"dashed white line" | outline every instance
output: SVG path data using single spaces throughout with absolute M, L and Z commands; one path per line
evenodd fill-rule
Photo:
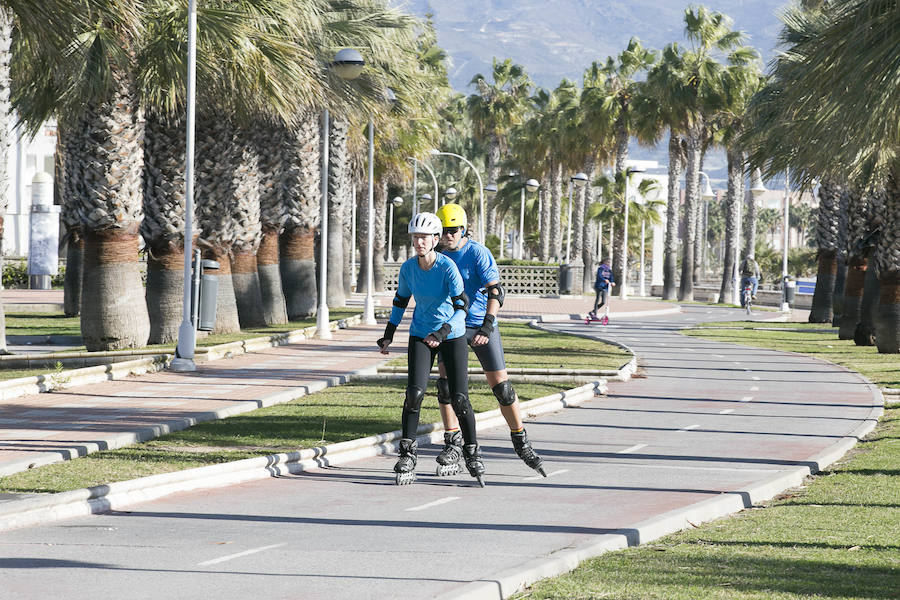
M 221 557 L 198 563 L 197 566 L 207 566 L 226 562 L 230 560 L 280 547 L 287 545 L 287 543 L 282 543 L 251 549 L 241 552 Z
M 758 381 L 760 380 L 760 377 L 756 376 L 753 376 L 752 379 Z
M 617 453 L 622 454 L 627 454 L 641 449 L 646 447 L 649 444 L 638 444 L 622 450 L 617 452 Z
M 687 426 L 680 429 L 677 431 L 689 431 L 699 427 L 701 425 L 697 424 L 694 424 Z
M 740 401 L 743 402 L 748 402 L 752 400 L 753 400 L 754 396 L 743 396 Z
M 554 471 L 547 474 L 547 477 L 550 477 L 568 472 L 570 469 L 562 469 L 560 470 Z M 525 480 L 540 480 L 545 478 L 539 474 L 535 476 L 531 476 L 522 478 Z
M 723 358 L 726 356 L 719 354 L 714 354 L 711 356 L 718 358 Z
M 759 387 L 757 386 L 752 386 L 750 389 L 750 391 L 759 391 Z
M 459 497 L 450 496 L 452 497 L 446 497 L 438 500 L 414 507 L 408 508 L 404 510 L 408 511 L 418 511 L 423 510 L 448 503 L 459 499 Z
M 726 409 L 721 411 L 720 410 L 719 414 L 729 414 L 735 411 L 733 410 L 735 409 Z

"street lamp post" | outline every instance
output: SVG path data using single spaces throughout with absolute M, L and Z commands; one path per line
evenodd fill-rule
M 786 312 L 790 311 L 790 306 L 787 300 L 788 262 L 789 240 L 790 225 L 789 224 L 790 202 L 790 192 L 789 169 L 785 169 L 784 215 L 784 222 L 783 227 L 784 231 L 783 250 L 782 273 L 782 300 L 781 311 Z
M 716 196 L 711 187 L 711 181 L 709 175 L 702 171 L 699 171 L 699 174 L 706 178 L 706 184 L 702 192 L 701 197 L 704 201 L 703 210 L 704 208 L 703 230 L 701 240 L 701 253 L 700 262 L 702 269 L 702 273 L 705 277 L 708 265 L 707 247 L 708 227 L 708 209 L 709 201 L 716 198 Z
M 524 224 L 525 202 L 525 192 L 535 192 L 539 187 L 539 183 L 534 179 L 528 179 L 526 181 L 521 189 L 521 196 L 520 213 L 518 237 L 518 257 L 521 261 L 524 257 Z
M 568 223 L 567 230 L 566 255 L 565 263 L 568 264 L 570 260 L 570 249 L 572 233 L 572 215 L 573 193 L 575 187 L 581 188 L 587 184 L 588 178 L 586 174 L 581 172 L 579 172 L 570 178 L 569 185 Z
M 740 254 L 742 226 L 742 208 L 740 203 L 738 203 L 738 222 L 735 243 L 735 259 L 733 281 L 733 287 L 734 295 L 732 303 L 736 305 L 740 304 L 739 275 Z M 767 192 L 762 179 L 761 169 L 757 168 L 752 172 L 750 189 L 751 197 L 751 201 L 756 202 L 755 200 Z M 750 248 L 751 254 L 753 249 Z
M 630 202 L 629 193 L 629 181 L 631 173 L 637 173 L 646 171 L 643 167 L 631 167 L 626 169 L 625 174 L 625 205 L 624 218 L 623 241 L 622 272 L 622 277 L 620 295 L 620 300 L 627 300 L 628 255 L 628 237 L 629 215 L 629 206 Z
M 483 180 L 475 167 L 470 161 L 461 155 L 449 152 L 440 151 L 436 149 L 431 149 L 431 155 L 438 155 L 451 156 L 459 159 L 463 161 L 472 169 L 475 174 L 479 184 L 480 206 L 479 235 L 481 244 L 485 242 L 484 228 L 485 224 L 484 187 Z
M 322 114 L 321 190 L 320 213 L 320 240 L 319 292 L 316 335 L 322 339 L 332 339 L 329 323 L 330 319 L 326 293 L 327 279 L 327 274 L 328 180 L 329 144 L 329 112 L 326 108 Z M 352 80 L 360 75 L 365 64 L 361 54 L 357 50 L 350 48 L 345 48 L 337 52 L 330 66 L 339 77 L 346 80 Z M 371 228 L 372 212 L 370 199 L 370 207 L 369 220 L 371 237 Z M 368 252 L 371 258 L 371 244 Z M 374 325 L 374 312 L 372 321 Z
M 420 212 L 418 199 L 416 193 L 416 172 L 418 166 L 422 166 L 429 174 L 432 180 L 434 189 L 434 197 L 438 198 L 438 185 L 436 176 L 433 170 L 425 163 L 413 157 L 407 157 L 408 160 L 412 160 L 414 164 L 414 180 L 413 203 L 413 216 L 419 212 Z M 426 193 L 421 196 L 423 201 L 432 199 L 431 195 Z M 437 206 L 435 206 L 435 213 L 437 210 Z
M 398 196 L 392 199 L 389 204 L 389 215 L 388 238 L 388 242 L 386 254 L 386 262 L 393 262 L 392 238 L 393 218 L 394 206 L 399 207 L 403 202 L 403 198 Z
M 196 340 L 195 325 L 191 321 L 191 298 L 192 284 L 193 202 L 194 166 L 196 65 L 196 33 L 197 25 L 196 0 L 189 0 L 188 11 L 188 50 L 187 95 L 185 173 L 184 283 L 183 298 L 183 319 L 179 327 L 176 356 L 171 363 L 171 369 L 178 371 L 196 371 L 194 357 Z M 196 268 L 200 268 L 199 263 Z

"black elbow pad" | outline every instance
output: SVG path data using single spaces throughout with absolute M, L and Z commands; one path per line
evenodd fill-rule
M 410 300 L 409 296 L 405 297 L 398 295 L 400 294 L 395 294 L 393 301 L 393 306 L 401 308 L 406 309 Z
M 502 307 L 504 301 L 505 295 L 505 291 L 499 282 L 494 284 L 493 284 L 486 287 L 486 292 L 488 300 L 493 299 L 497 300 L 500 306 Z
M 469 304 L 469 300 L 467 296 L 464 291 L 457 296 L 451 298 L 454 309 L 463 311 L 467 313 Z

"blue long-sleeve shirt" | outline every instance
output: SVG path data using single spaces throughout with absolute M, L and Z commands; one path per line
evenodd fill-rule
M 446 323 L 450 324 L 451 330 L 445 339 L 455 339 L 465 334 L 464 311 L 453 308 L 452 298 L 461 294 L 464 290 L 463 280 L 456 265 L 450 258 L 438 253 L 434 264 L 426 271 L 419 266 L 417 257 L 410 258 L 401 265 L 397 292 L 399 296 L 407 298 L 411 296 L 415 298 L 415 306 L 409 330 L 410 336 L 423 338 L 440 329 Z M 405 308 L 393 306 L 389 321 L 395 325 L 399 325 L 405 312 Z
M 445 255 L 452 259 L 457 266 L 463 279 L 465 291 L 470 303 L 467 316 L 465 322 L 467 327 L 480 327 L 483 323 L 487 307 L 487 296 L 484 286 L 491 281 L 499 281 L 499 270 L 495 260 L 489 249 L 483 245 L 470 239 L 459 249 L 455 251 L 444 251 Z

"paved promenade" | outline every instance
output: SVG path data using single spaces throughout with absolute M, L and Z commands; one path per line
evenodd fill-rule
M 870 427 L 881 410 L 878 389 L 849 371 L 799 355 L 752 349 L 681 336 L 676 329 L 701 321 L 742 318 L 737 310 L 697 306 L 662 315 L 651 314 L 672 304 L 637 300 L 614 307 L 612 324 L 605 328 L 560 316 L 584 311 L 584 299 L 510 299 L 504 307 L 509 317 L 551 315 L 542 326 L 579 335 L 610 339 L 631 346 L 640 358 L 640 378 L 610 385 L 609 396 L 529 420 L 528 431 L 545 460 L 549 478 L 539 478 L 513 455 L 504 427 L 480 431 L 488 472 L 486 489 L 476 488 L 466 474 L 440 480 L 429 474 L 437 447 L 423 447 L 417 484 L 394 487 L 391 455 L 364 458 L 350 464 L 210 490 L 183 493 L 116 511 L 5 532 L 0 543 L 0 579 L 15 598 L 94 598 L 98 590 L 128 598 L 158 598 L 160 576 L 164 576 L 169 597 L 205 597 L 212 589 L 221 600 L 261 594 L 267 598 L 501 598 L 523 583 L 563 570 L 598 552 L 647 541 L 665 533 L 749 506 L 801 481 L 804 475 L 836 460 Z M 311 341 L 205 365 L 197 375 L 161 373 L 128 380 L 79 388 L 68 404 L 99 402 L 99 406 L 70 408 L 68 423 L 95 422 L 85 430 L 60 429 L 52 408 L 0 428 L 45 429 L 70 435 L 79 431 L 98 440 L 107 423 L 157 425 L 175 413 L 211 410 L 207 402 L 254 403 L 253 394 L 276 394 L 381 361 L 372 343 L 381 327 L 341 330 L 331 342 Z M 134 411 L 112 413 L 103 401 Z

